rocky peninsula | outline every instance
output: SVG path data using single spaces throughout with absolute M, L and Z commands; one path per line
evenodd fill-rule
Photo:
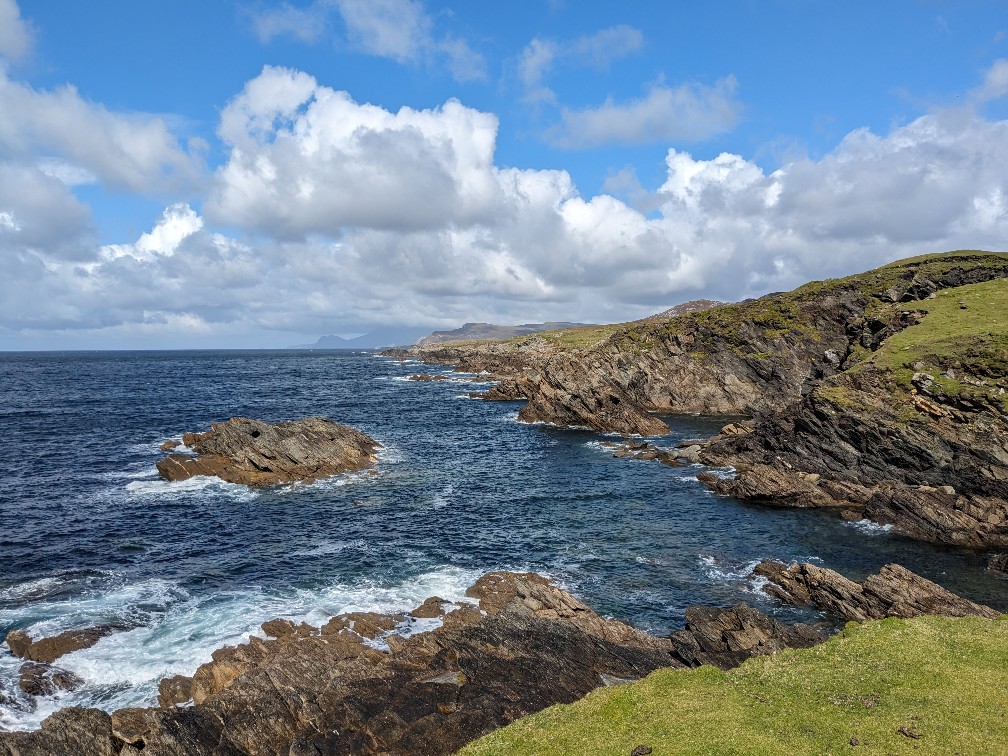
M 632 435 L 659 436 L 669 430 L 661 414 L 731 415 L 751 418 L 701 445 L 696 461 L 735 468 L 735 476 L 699 475 L 716 492 L 753 502 L 796 507 L 832 507 L 854 519 L 865 517 L 917 539 L 984 549 L 1004 547 L 1008 536 L 1008 253 L 962 251 L 903 260 L 859 275 L 807 284 L 793 291 L 674 316 L 612 326 L 544 333 L 504 342 L 476 342 L 415 347 L 406 353 L 427 362 L 454 365 L 459 370 L 494 373 L 501 381 L 482 398 L 526 401 L 518 419 Z
M 161 449 L 171 453 L 156 464 L 162 477 L 168 480 L 183 480 L 200 475 L 216 476 L 227 482 L 257 487 L 313 481 L 323 478 L 366 469 L 374 465 L 380 444 L 372 438 L 357 430 L 320 417 L 314 417 L 272 424 L 258 420 L 239 417 L 211 425 L 211 430 L 203 433 L 185 433 L 181 443 L 167 440 Z M 173 451 L 183 446 L 196 454 L 186 454 Z
M 731 608 L 693 607 L 686 612 L 686 627 L 666 637 L 649 636 L 622 622 L 600 617 L 573 596 L 537 574 L 497 572 L 484 575 L 467 592 L 468 602 L 451 603 L 434 596 L 406 615 L 359 613 L 336 616 L 321 628 L 279 619 L 262 624 L 263 635 L 236 647 L 223 647 L 191 676 L 162 680 L 158 707 L 122 709 L 109 714 L 95 709 L 66 708 L 47 718 L 35 733 L 0 733 L 0 756 L 63 753 L 88 755 L 285 753 L 294 754 L 449 754 L 485 734 L 550 705 L 577 701 L 595 688 L 633 682 L 658 669 L 681 669 L 707 664 L 729 669 L 752 657 L 816 645 L 826 639 L 828 626 L 784 625 L 746 604 Z M 966 601 L 904 569 L 892 566 L 865 581 L 860 595 L 886 595 L 885 616 L 910 617 L 923 613 L 994 617 L 994 610 Z M 780 596 L 823 605 L 836 616 L 851 616 L 838 596 L 854 596 L 858 585 L 826 569 L 811 577 L 806 566 L 771 565 L 763 572 L 779 584 Z M 15 635 L 6 639 L 11 650 L 22 655 L 50 643 Z M 809 585 L 844 586 L 846 590 L 807 590 Z

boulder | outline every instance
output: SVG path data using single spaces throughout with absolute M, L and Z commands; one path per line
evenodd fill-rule
M 842 619 L 860 621 L 890 617 L 909 618 L 922 615 L 935 615 L 955 617 L 975 615 L 991 619 L 1000 616 L 996 610 L 961 597 L 897 564 L 883 566 L 878 575 L 871 575 L 859 584 L 834 571 L 806 563 L 788 565 L 773 561 L 763 561 L 755 567 L 754 574 L 767 578 L 771 583 L 763 589 L 768 593 L 788 603 L 801 606 L 812 605 Z
M 311 481 L 371 467 L 376 461 L 378 442 L 358 430 L 318 417 L 272 424 L 248 418 L 233 418 L 225 422 L 213 423 L 209 432 L 184 434 L 183 441 L 197 455 L 171 454 L 157 463 L 158 472 L 167 480 L 182 480 L 199 475 L 214 475 L 228 482 L 258 487 Z

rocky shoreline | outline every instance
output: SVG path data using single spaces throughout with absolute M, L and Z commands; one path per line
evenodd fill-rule
M 4 756 L 61 753 L 88 755 L 280 753 L 301 754 L 449 754 L 482 735 L 553 704 L 576 701 L 598 686 L 630 683 L 659 668 L 686 668 L 708 663 L 728 670 L 751 657 L 815 645 L 829 636 L 832 624 L 786 626 L 747 604 L 730 608 L 692 607 L 686 612 L 686 626 L 667 637 L 649 636 L 622 622 L 601 617 L 571 595 L 537 574 L 496 572 L 483 575 L 467 592 L 468 602 L 455 603 L 432 597 L 407 614 L 391 615 L 360 613 L 336 616 L 320 628 L 279 619 L 262 624 L 263 635 L 236 647 L 223 647 L 191 676 L 162 680 L 158 707 L 122 709 L 110 714 L 96 709 L 66 708 L 47 718 L 37 732 L 0 733 L 0 753 Z M 894 564 L 859 585 L 832 571 L 814 567 L 765 562 L 756 571 L 770 580 L 769 593 L 787 601 L 816 605 L 838 619 L 929 614 L 997 616 L 995 610 L 967 601 Z M 32 649 L 52 646 L 51 639 L 34 640 L 12 632 L 6 640 L 11 651 L 26 658 Z
M 402 353 L 425 362 L 452 365 L 458 370 L 490 372 L 501 379 L 481 399 L 526 401 L 518 419 L 650 437 L 669 431 L 660 413 L 747 416 L 749 422 L 732 424 L 695 450 L 694 460 L 710 466 L 735 468 L 734 476 L 700 474 L 701 481 L 718 493 L 746 501 L 780 506 L 833 508 L 853 519 L 867 518 L 916 539 L 980 549 L 999 549 L 1008 543 L 1008 337 L 990 326 L 1008 321 L 1008 254 L 967 252 L 916 258 L 845 279 L 812 283 L 793 291 L 657 321 L 627 324 L 596 345 L 572 349 L 542 335 L 517 341 L 416 347 Z

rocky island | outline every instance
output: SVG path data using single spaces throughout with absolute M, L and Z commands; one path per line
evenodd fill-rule
M 203 433 L 186 433 L 181 442 L 169 441 L 162 445 L 162 451 L 173 452 L 155 465 L 162 477 L 168 480 L 183 480 L 200 475 L 212 475 L 228 482 L 257 487 L 312 481 L 370 467 L 375 463 L 379 443 L 359 430 L 317 417 L 271 424 L 258 420 L 239 417 L 211 425 L 211 430 Z M 195 455 L 176 452 L 181 446 L 191 450 Z
M 832 507 L 853 519 L 865 517 L 915 538 L 977 548 L 1001 548 L 1008 539 L 1008 253 L 961 251 L 908 259 L 863 274 L 807 284 L 795 290 L 730 305 L 620 325 L 542 333 L 505 342 L 476 342 L 413 347 L 407 354 L 421 360 L 501 377 L 483 399 L 526 400 L 518 419 L 632 435 L 661 435 L 669 429 L 661 413 L 747 416 L 697 450 L 696 462 L 735 468 L 735 476 L 699 475 L 716 492 L 753 502 L 795 507 Z

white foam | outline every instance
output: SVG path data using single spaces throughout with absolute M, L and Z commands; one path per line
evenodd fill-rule
M 180 481 L 168 481 L 161 478 L 151 478 L 134 480 L 125 486 L 125 490 L 132 495 L 144 497 L 150 496 L 175 498 L 181 495 L 189 496 L 209 492 L 219 493 L 241 501 L 249 501 L 257 498 L 259 492 L 246 486 L 226 482 L 214 476 L 204 476 L 200 475 Z
M 741 565 L 732 565 L 727 563 L 715 556 L 700 554 L 698 560 L 706 577 L 713 582 L 732 585 L 744 592 L 753 594 L 757 596 L 765 596 L 763 588 L 768 582 L 765 578 L 753 574 L 753 570 L 762 560 L 758 559 L 747 562 Z
M 866 518 L 856 521 L 849 521 L 844 524 L 854 528 L 866 535 L 875 536 L 883 535 L 891 532 L 893 529 L 893 524 L 880 524 Z
M 110 622 L 135 623 L 139 627 L 109 635 L 90 648 L 69 654 L 58 660 L 58 666 L 73 672 L 86 681 L 80 690 L 37 699 L 37 708 L 16 690 L 19 660 L 8 654 L 0 654 L 0 684 L 7 693 L 18 695 L 14 703 L 0 705 L 0 729 L 36 729 L 44 718 L 59 708 L 72 705 L 97 707 L 108 711 L 127 706 L 147 706 L 155 704 L 159 680 L 175 674 L 191 675 L 218 648 L 247 641 L 251 635 L 262 635 L 260 624 L 277 616 L 321 626 L 333 615 L 352 611 L 394 613 L 411 610 L 433 594 L 455 603 L 470 601 L 463 594 L 482 572 L 449 566 L 404 579 L 392 585 L 363 580 L 351 585 L 335 583 L 313 590 L 268 591 L 256 589 L 196 597 L 166 580 L 147 580 L 132 584 L 119 584 L 107 579 L 106 586 L 73 599 L 33 603 L 23 608 L 0 610 L 0 625 L 23 628 L 34 638 L 52 635 L 66 629 L 87 627 Z M 319 544 L 319 556 L 357 545 L 355 541 L 344 544 Z M 410 634 L 423 631 L 426 625 L 414 621 L 404 623 L 395 632 Z M 40 588 L 41 580 L 13 588 L 26 595 Z

